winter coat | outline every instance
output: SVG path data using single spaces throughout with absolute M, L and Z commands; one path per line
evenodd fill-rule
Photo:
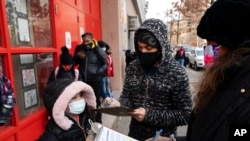
M 48 114 L 50 118 L 46 126 L 45 132 L 41 135 L 38 141 L 85 141 L 87 132 L 91 128 L 87 120 L 91 118 L 87 110 L 96 109 L 96 98 L 92 87 L 81 81 L 75 81 L 71 79 L 57 79 L 48 84 L 45 89 L 43 93 L 43 97 L 44 105 Z M 79 124 L 73 119 L 65 112 L 71 99 L 73 99 L 78 93 L 82 93 L 82 95 L 86 103 L 85 111 L 79 115 Z
M 156 19 L 149 19 L 144 22 L 139 29 L 147 30 L 154 34 L 154 35 L 158 40 L 160 44 L 162 53 L 162 59 L 160 64 L 155 68 L 155 73 L 151 75 L 147 75 L 142 68 L 138 59 L 130 63 L 127 68 L 123 91 L 121 95 L 120 100 L 121 105 L 129 107 L 134 109 L 137 108 L 142 107 L 146 109 L 146 114 L 144 120 L 140 122 L 132 118 L 129 131 L 129 136 L 139 140 L 144 140 L 154 136 L 157 130 L 164 129 L 161 135 L 165 136 L 169 136 L 171 134 L 175 134 L 177 126 L 186 125 L 191 112 L 191 98 L 189 82 L 187 74 L 185 70 L 171 55 L 170 47 L 167 38 L 167 31 L 166 27 L 163 23 Z M 135 42 L 135 49 L 138 53 L 138 46 Z
M 79 71 L 81 75 L 84 82 L 95 81 L 101 81 L 101 77 L 106 76 L 107 70 L 107 61 L 106 54 L 103 50 L 103 49 L 96 45 L 92 46 L 92 48 L 91 49 L 87 49 L 81 44 L 82 45 L 78 45 L 75 50 L 74 57 L 76 64 L 79 64 Z M 78 52 L 80 52 L 84 53 L 85 57 L 84 58 L 80 58 L 78 55 Z
M 250 55 L 248 59 L 243 62 L 243 66 L 239 68 L 232 67 L 232 69 L 226 71 L 229 73 L 225 77 L 230 77 L 227 81 L 228 84 L 224 86 L 220 86 L 217 91 L 216 95 L 208 105 L 201 112 L 197 113 L 192 113 L 188 128 L 186 140 L 182 141 L 228 141 L 233 138 L 235 132 L 229 132 L 231 127 L 233 131 L 235 125 L 241 125 L 250 126 L 250 88 Z M 234 140 L 239 140 L 239 138 Z
M 67 116 L 73 123 L 70 129 L 66 130 L 64 130 L 58 126 L 52 118 L 49 120 L 46 126 L 45 132 L 43 133 L 37 141 L 85 141 L 87 136 L 87 131 L 91 129 L 91 127 L 90 125 L 85 118 L 88 118 L 88 113 L 85 112 L 83 115 L 85 116 L 81 119 L 80 125 L 73 119 L 68 116 Z M 86 112 L 86 109 L 85 110 Z
M 59 68 L 56 74 L 56 72 L 55 72 L 57 68 L 53 69 L 51 73 L 50 74 L 47 84 L 57 79 L 67 78 L 69 79 L 81 81 L 82 80 L 81 75 L 80 75 L 78 70 L 73 67 L 72 68 L 70 71 L 66 71 L 60 66 L 58 66 Z
M 114 75 L 114 69 L 113 64 L 113 60 L 111 55 L 107 55 L 107 77 L 113 77 Z

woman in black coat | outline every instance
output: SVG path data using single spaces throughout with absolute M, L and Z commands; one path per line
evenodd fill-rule
M 195 102 L 194 108 L 192 112 L 190 121 L 188 125 L 187 136 L 182 138 L 176 137 L 177 141 L 183 140 L 184 141 L 224 141 L 233 140 L 242 141 L 249 140 L 249 133 L 245 134 L 245 136 L 234 135 L 237 128 L 240 129 L 247 129 L 250 125 L 250 33 L 250 4 L 249 0 L 217 0 L 206 12 L 199 24 L 197 30 L 198 36 L 211 42 L 211 41 L 216 43 L 220 46 L 218 50 L 218 57 L 212 65 L 205 73 L 205 74 L 194 102 Z M 170 140 L 170 138 L 159 137 L 158 140 L 166 141 Z

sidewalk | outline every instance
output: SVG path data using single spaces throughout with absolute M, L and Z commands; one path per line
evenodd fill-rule
M 109 128 L 112 128 L 114 123 L 115 123 L 117 116 L 114 116 L 106 114 L 102 114 L 102 119 L 103 125 Z M 120 97 L 121 91 L 113 91 L 112 94 L 115 99 L 118 99 Z

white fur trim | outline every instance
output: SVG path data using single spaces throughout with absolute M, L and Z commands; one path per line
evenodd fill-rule
M 93 90 L 92 87 L 85 83 L 80 81 L 74 81 L 64 89 L 64 90 L 55 102 L 54 107 L 53 105 L 52 115 L 55 121 L 58 126 L 65 130 L 67 130 L 72 126 L 73 122 L 66 117 L 64 113 L 67 107 L 69 102 L 74 96 L 80 92 L 84 92 L 83 96 L 88 105 L 90 109 L 95 109 L 96 107 L 96 98 Z

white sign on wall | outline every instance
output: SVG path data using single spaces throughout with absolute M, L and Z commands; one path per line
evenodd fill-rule
M 66 46 L 69 50 L 71 47 L 71 33 L 69 32 L 65 32 L 65 34 Z

